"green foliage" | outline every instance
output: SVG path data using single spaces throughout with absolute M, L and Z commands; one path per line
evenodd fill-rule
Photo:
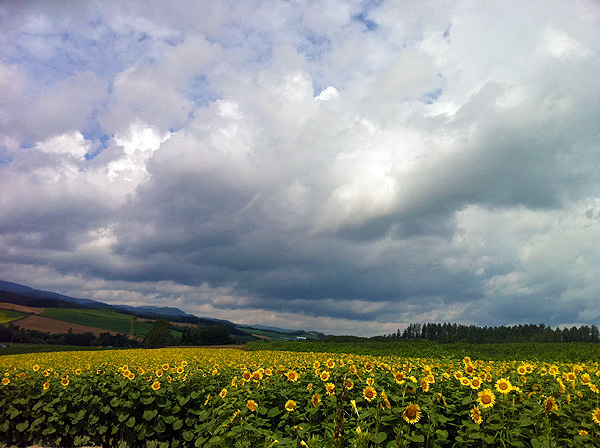
M 224 345 L 231 344 L 233 341 L 229 333 L 228 327 L 225 325 L 212 325 L 208 326 L 199 326 L 195 328 L 184 328 L 182 332 L 181 345 L 196 345 L 200 346 L 205 345 Z
M 171 325 L 169 321 L 161 319 L 154 321 L 150 330 L 146 335 L 144 339 L 144 348 L 159 348 L 167 346 L 171 341 L 172 338 L 170 329 Z

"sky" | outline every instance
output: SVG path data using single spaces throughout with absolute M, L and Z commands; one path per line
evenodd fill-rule
M 294 329 L 369 336 L 391 333 L 417 322 L 448 322 L 485 326 L 543 323 L 551 326 L 600 325 L 600 3 L 591 0 L 553 1 L 275 1 L 23 1 L 0 3 L 0 279 L 73 296 L 116 304 L 172 306 L 196 315 Z

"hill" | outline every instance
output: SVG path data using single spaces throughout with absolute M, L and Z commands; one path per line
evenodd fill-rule
M 232 337 L 232 341 L 244 343 L 248 341 L 260 339 L 272 341 L 320 339 L 325 336 L 320 333 L 291 330 L 260 325 L 252 326 L 242 326 L 226 320 L 195 316 L 174 307 L 111 305 L 95 300 L 76 298 L 53 292 L 35 289 L 24 285 L 0 280 L 0 303 L 6 304 L 2 307 L 13 312 L 5 312 L 5 320 L 32 330 L 51 333 L 63 332 L 71 323 L 75 334 L 88 331 L 96 335 L 100 332 L 107 332 L 141 338 L 149 331 L 154 321 L 158 319 L 168 320 L 171 324 L 172 336 L 179 337 L 183 334 L 189 335 L 189 329 L 195 327 L 211 327 L 217 325 L 224 325 Z M 32 314 L 42 315 L 32 319 Z

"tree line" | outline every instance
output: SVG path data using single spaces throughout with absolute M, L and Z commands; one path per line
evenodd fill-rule
M 21 328 L 15 325 L 10 324 L 8 325 L 0 325 L 0 342 L 39 344 L 68 345 L 76 346 L 127 347 L 137 347 L 141 344 L 137 340 L 128 338 L 126 334 L 117 334 L 113 335 L 108 332 L 95 335 L 91 332 L 79 333 L 74 333 L 70 331 L 67 333 L 53 334 L 36 330 L 26 329 Z
M 229 327 L 224 324 L 181 328 L 177 326 L 177 330 L 182 332 L 180 337 L 173 334 L 173 327 L 169 321 L 160 319 L 153 323 L 152 327 L 141 341 L 124 334 L 111 334 L 107 332 L 95 335 L 91 332 L 79 333 L 68 332 L 58 334 L 22 328 L 14 324 L 0 325 L 0 342 L 64 345 L 91 347 L 97 346 L 106 347 L 137 347 L 156 348 L 168 346 L 228 345 L 243 342 L 238 335 L 231 335 Z
M 412 323 L 401 332 L 399 328 L 396 332 L 384 336 L 385 338 L 408 339 L 426 339 L 442 343 L 462 342 L 475 344 L 480 343 L 532 342 L 577 342 L 596 343 L 600 342 L 600 333 L 596 325 L 583 325 L 579 327 L 574 326 L 570 328 L 553 328 L 544 324 L 522 324 L 511 326 L 494 326 L 494 327 L 457 324 L 453 323 Z

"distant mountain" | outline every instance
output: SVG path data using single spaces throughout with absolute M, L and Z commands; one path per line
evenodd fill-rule
M 171 307 L 141 306 L 117 305 L 110 305 L 96 300 L 75 298 L 53 292 L 35 289 L 24 285 L 0 280 L 0 291 L 4 291 L 30 297 L 44 299 L 52 299 L 76 304 L 93 308 L 114 309 L 118 309 L 130 312 L 135 314 L 179 317 L 192 316 L 177 308 Z M 46 305 L 47 307 L 52 306 L 50 301 L 50 305 Z
M 297 330 L 285 329 L 278 327 L 267 326 L 258 324 L 254 325 L 238 325 L 238 327 L 242 327 L 245 328 L 263 330 L 268 331 L 272 331 L 282 333 L 294 333 L 299 331 Z
M 174 307 L 140 306 L 121 305 L 117 304 L 111 305 L 96 300 L 75 298 L 53 292 L 35 289 L 21 284 L 0 280 L 0 301 L 21 304 L 35 307 L 50 308 L 57 307 L 64 308 L 69 307 L 69 303 L 74 304 L 73 307 L 84 307 L 116 310 L 152 318 L 157 317 L 165 317 L 172 321 L 185 322 L 203 325 L 211 325 L 211 322 L 226 324 L 229 328 L 240 327 L 252 329 L 277 332 L 285 334 L 298 333 L 298 331 L 276 327 L 261 325 L 238 325 L 226 320 L 207 317 L 198 317 Z
M 0 280 L 0 290 L 31 297 L 54 299 L 65 301 L 87 306 L 106 308 L 111 306 L 95 300 L 75 298 L 60 294 L 48 291 L 39 290 L 20 284 Z
M 176 317 L 193 316 L 177 308 L 171 307 L 144 306 L 117 305 L 113 305 L 113 307 L 124 310 L 140 314 L 146 314 L 161 316 L 171 316 Z

